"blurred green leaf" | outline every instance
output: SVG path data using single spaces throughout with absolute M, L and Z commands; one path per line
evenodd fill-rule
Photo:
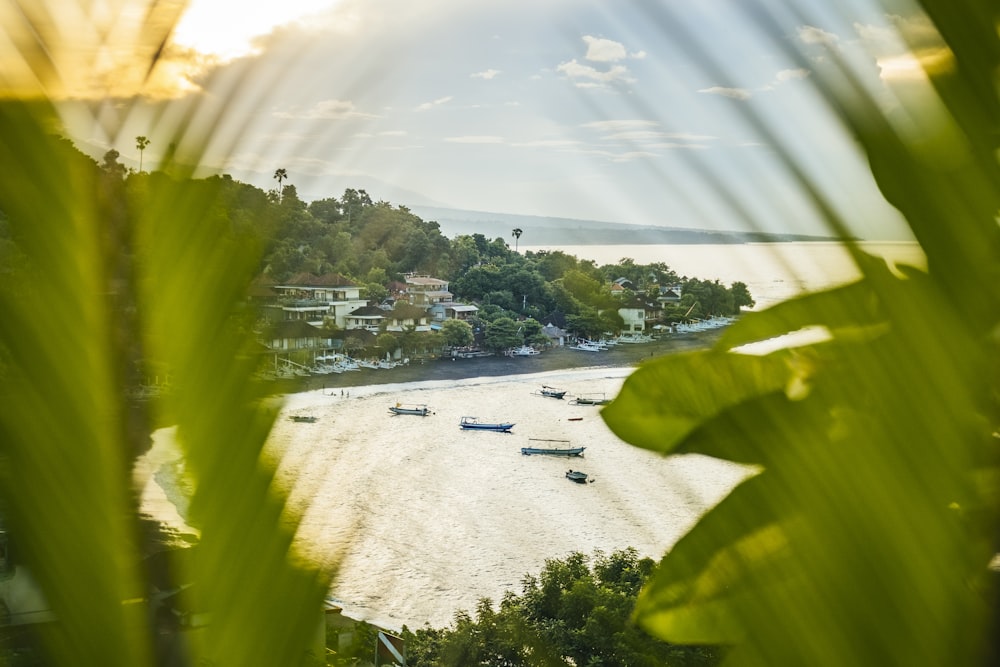
M 628 378 L 616 399 L 602 411 L 602 416 L 611 429 L 621 438 L 633 444 L 656 451 L 667 452 L 674 450 L 683 439 L 702 422 L 746 400 L 784 390 L 795 375 L 787 354 L 781 353 L 762 357 L 720 354 L 711 351 L 696 352 L 667 356 L 645 364 Z

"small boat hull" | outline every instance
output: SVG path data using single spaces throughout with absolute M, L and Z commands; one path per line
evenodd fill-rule
M 541 448 L 523 447 L 520 452 L 524 455 L 549 455 L 554 456 L 577 457 L 582 456 L 586 447 L 568 448 Z
M 506 422 L 492 423 L 480 422 L 474 418 L 463 417 L 460 423 L 460 427 L 464 430 L 479 430 L 505 432 L 509 432 L 515 424 Z
M 576 483 L 583 484 L 587 483 L 588 479 L 588 474 L 579 471 L 570 470 L 566 472 L 566 478 Z
M 389 413 L 396 415 L 404 415 L 427 416 L 433 413 L 427 406 L 408 406 L 396 405 L 389 408 Z

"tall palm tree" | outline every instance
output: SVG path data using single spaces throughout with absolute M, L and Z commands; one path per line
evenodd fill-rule
M 140 160 L 139 171 L 142 172 L 143 157 L 143 153 L 145 149 L 151 142 L 146 136 L 141 135 L 136 137 L 136 147 L 140 153 Z
M 518 241 L 523 232 L 521 228 L 514 228 L 512 231 L 512 235 L 515 239 L 515 251 L 517 253 Z
M 278 168 L 275 172 L 273 177 L 278 181 L 278 188 L 277 186 L 279 201 L 281 200 L 282 190 L 282 184 L 283 180 L 287 179 L 288 175 L 286 169 L 282 168 Z

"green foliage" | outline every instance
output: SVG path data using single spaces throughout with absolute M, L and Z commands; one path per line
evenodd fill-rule
M 442 323 L 440 332 L 444 340 L 445 344 L 451 347 L 464 347 L 472 344 L 473 340 L 473 330 L 471 325 L 467 322 L 461 320 L 449 319 Z
M 874 176 L 885 195 L 902 212 L 928 257 L 928 271 L 896 267 L 862 254 L 846 236 L 844 222 L 830 216 L 831 229 L 842 235 L 863 276 L 856 283 L 787 301 L 765 311 L 746 314 L 725 332 L 713 350 L 666 358 L 644 366 L 628 379 L 619 398 L 602 413 L 609 426 L 627 441 L 665 453 L 700 453 L 751 465 L 752 475 L 709 513 L 667 553 L 639 600 L 635 616 L 643 627 L 669 641 L 733 644 L 726 665 L 986 664 L 996 619 L 997 581 L 988 564 L 997 552 L 996 527 L 1000 512 L 1000 471 L 996 435 L 1000 415 L 996 334 L 1000 312 L 1000 171 L 996 162 L 998 102 L 994 79 L 1000 60 L 997 5 L 975 2 L 976 13 L 944 0 L 920 2 L 950 48 L 951 66 L 927 72 L 949 116 L 933 113 L 925 91 L 902 91 L 908 117 L 904 125 L 869 97 L 837 54 L 825 54 L 832 70 L 819 70 L 814 83 L 866 149 Z M 823 327 L 828 341 L 752 357 L 738 347 L 805 328 Z
M 520 324 L 511 318 L 507 317 L 501 317 L 490 322 L 487 326 L 484 338 L 484 344 L 487 349 L 497 351 L 517 347 L 523 344 L 523 338 L 520 331 Z
M 327 576 L 290 556 L 297 517 L 284 506 L 284 491 L 275 484 L 273 467 L 261 454 L 276 410 L 263 403 L 251 378 L 254 364 L 239 305 L 259 259 L 253 236 L 239 235 L 219 205 L 225 183 L 145 174 L 125 196 L 120 180 L 48 132 L 57 125 L 51 107 L 6 101 L 0 105 L 0 161 L 20 167 L 0 181 L 0 207 L 9 214 L 12 237 L 23 260 L 0 290 L 0 349 L 3 353 L 0 411 L 0 494 L 10 530 L 58 621 L 41 630 L 51 664 L 152 664 L 177 647 L 165 647 L 153 624 L 155 604 L 143 558 L 157 549 L 141 528 L 132 475 L 133 458 L 148 449 L 151 426 L 159 417 L 126 399 L 137 380 L 138 361 L 151 358 L 169 365 L 178 388 L 163 405 L 174 421 L 191 483 L 190 518 L 202 536 L 191 557 L 176 565 L 175 585 L 192 584 L 182 606 L 185 612 L 207 614 L 208 625 L 187 637 L 190 661 L 221 665 L 302 664 L 318 623 Z
M 590 565 L 586 556 L 576 552 L 563 559 L 547 560 L 541 574 L 524 576 L 521 596 L 508 592 L 496 610 L 489 599 L 480 600 L 474 616 L 465 611 L 457 613 L 452 627 L 443 629 L 424 628 L 413 632 L 404 627 L 408 661 L 415 667 L 423 665 L 477 665 L 507 667 L 566 664 L 567 659 L 578 665 L 630 666 L 707 666 L 718 664 L 719 652 L 713 648 L 673 646 L 653 639 L 630 622 L 630 614 L 641 586 L 653 570 L 653 560 L 639 557 L 634 549 L 629 548 L 608 555 L 598 552 Z

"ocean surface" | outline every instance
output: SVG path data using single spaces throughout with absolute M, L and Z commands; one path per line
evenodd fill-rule
M 859 275 L 843 246 L 837 243 L 814 242 L 810 243 L 762 243 L 719 245 L 672 245 L 544 246 L 520 245 L 520 251 L 562 251 L 578 258 L 592 260 L 599 266 L 618 263 L 622 258 L 631 258 L 638 264 L 663 262 L 683 277 L 718 281 L 728 286 L 737 281 L 745 283 L 756 302 L 756 311 L 804 292 L 830 287 L 856 279 Z M 926 267 L 926 259 L 918 244 L 903 242 L 865 242 L 859 245 L 866 251 L 889 261 L 921 267 Z
M 304 552 L 323 562 L 339 564 L 339 574 L 330 592 L 349 616 L 392 629 L 447 626 L 457 610 L 472 610 L 483 596 L 498 602 L 506 591 L 520 592 L 523 575 L 539 572 L 546 559 L 632 547 L 656 560 L 751 470 L 718 460 L 692 455 L 665 458 L 621 442 L 601 421 L 599 407 L 572 405 L 572 395 L 616 395 L 630 369 L 584 368 L 538 374 L 354 387 L 344 392 L 324 389 L 289 395 L 269 441 L 269 453 L 281 457 L 280 477 L 292 490 L 292 502 L 305 513 L 298 540 Z M 629 256 L 638 263 L 663 261 L 683 276 L 747 283 L 759 309 L 802 292 L 844 283 L 857 275 L 836 244 L 755 244 L 740 246 L 599 246 L 551 247 L 604 265 Z M 149 477 L 143 504 L 149 514 L 182 528 L 186 504 L 172 476 L 179 460 L 170 428 L 156 432 L 154 449 L 140 461 L 141 473 Z M 584 458 L 523 456 L 520 449 L 551 439 L 586 448 Z M 867 249 L 895 260 L 922 266 L 920 249 L 912 244 L 885 244 Z M 461 431 L 462 416 L 517 423 L 511 433 Z M 428 405 L 435 413 L 426 417 L 389 415 L 388 408 L 396 403 Z M 536 394 L 543 384 L 569 391 L 565 400 L 546 398 Z M 564 477 L 570 467 L 588 473 L 594 483 L 575 484 Z M 316 422 L 292 421 L 291 416 L 316 417 Z

